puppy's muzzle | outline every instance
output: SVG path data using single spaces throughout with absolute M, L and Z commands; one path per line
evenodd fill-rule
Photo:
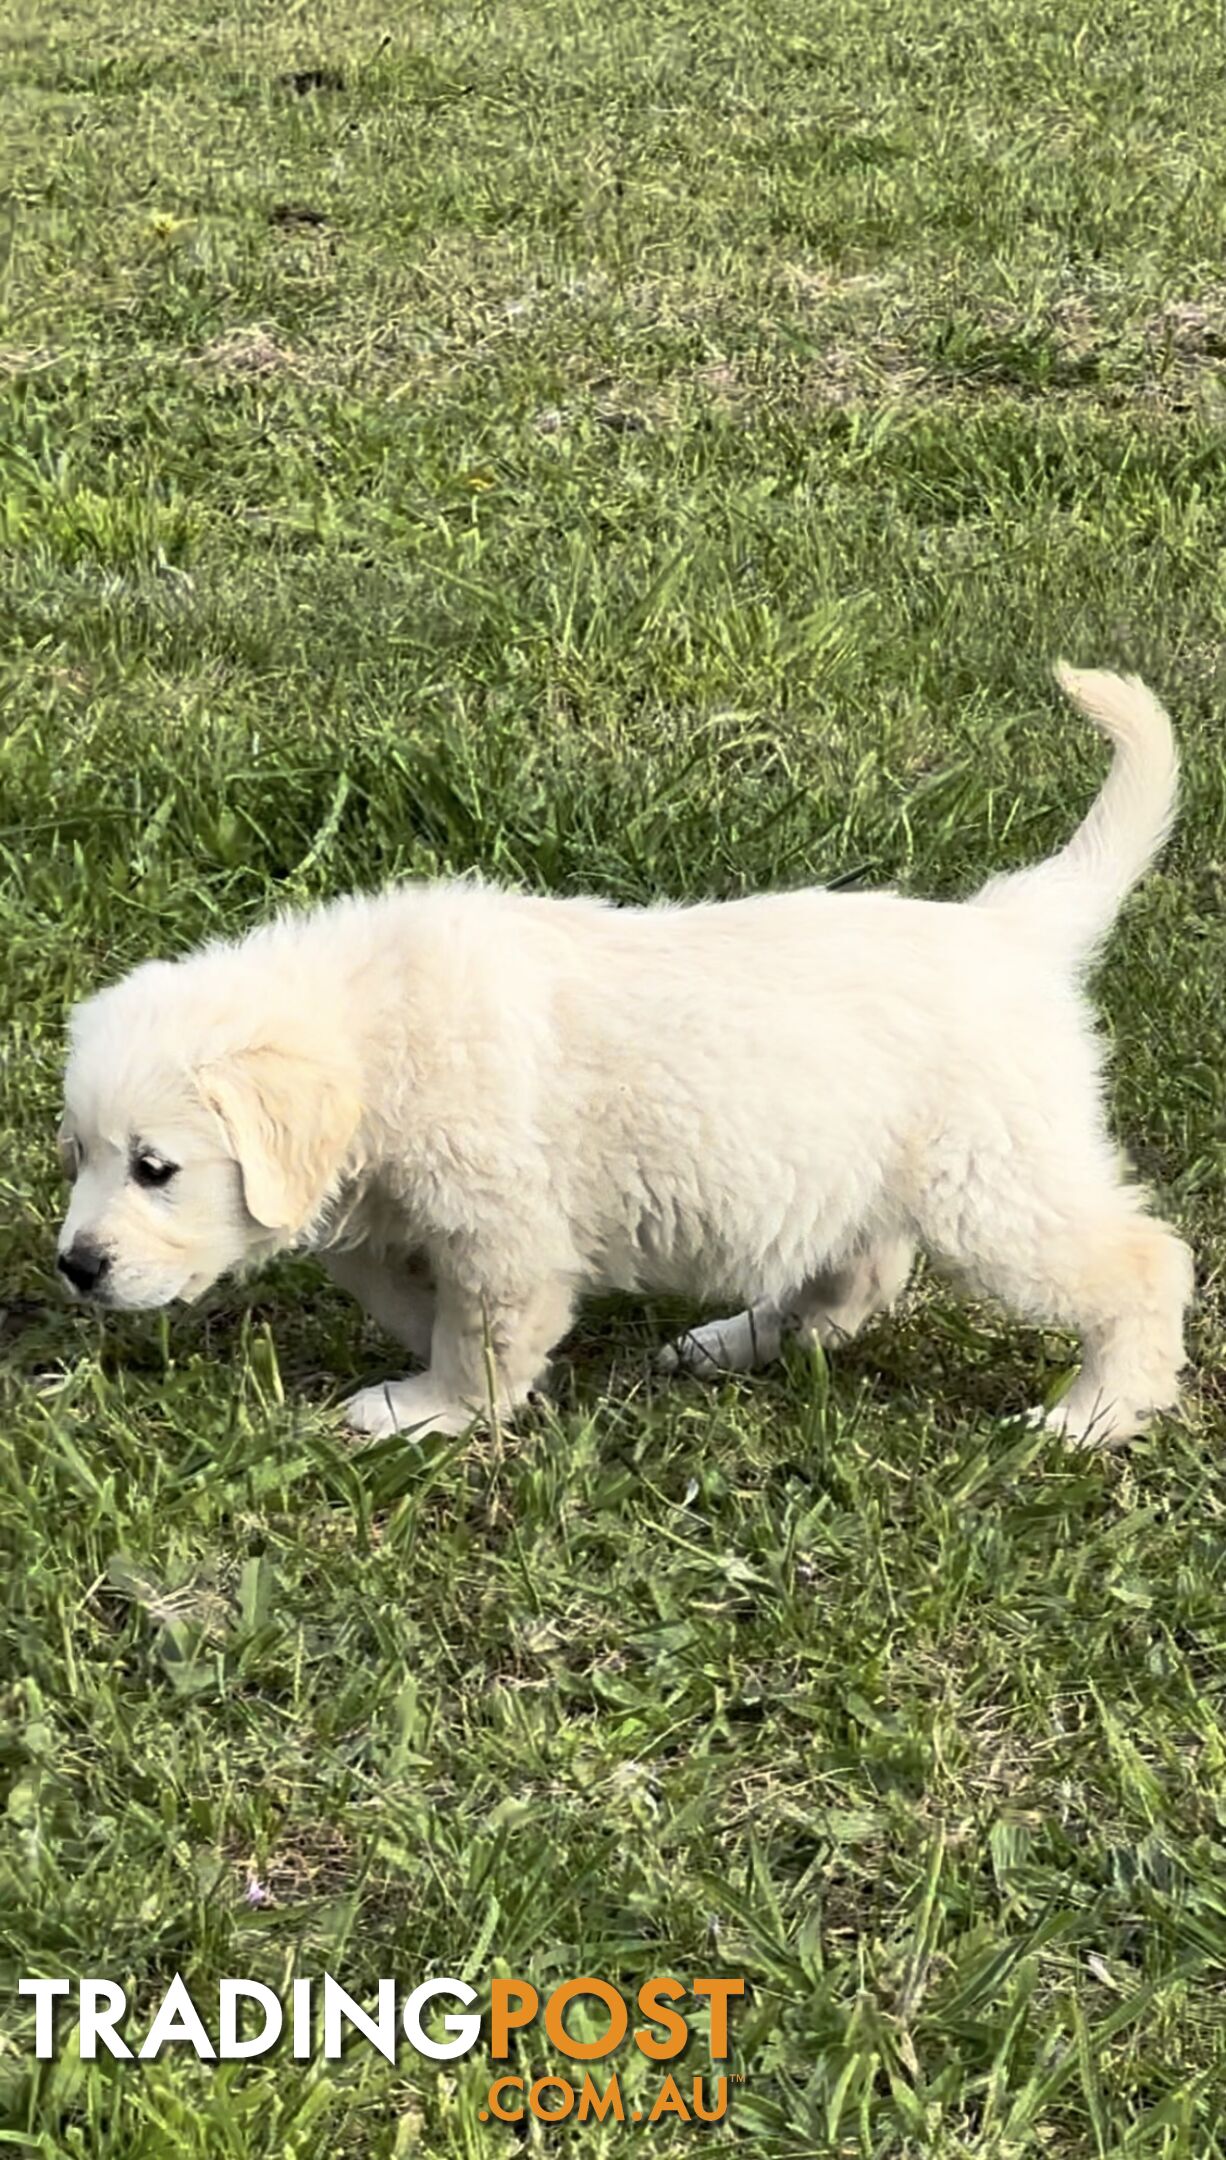
M 77 1238 L 69 1248 L 57 1256 L 57 1267 L 77 1295 L 85 1297 L 102 1295 L 100 1288 L 109 1270 L 111 1258 L 102 1248 L 88 1239 Z

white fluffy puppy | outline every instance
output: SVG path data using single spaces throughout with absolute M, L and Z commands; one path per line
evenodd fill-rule
M 1080 1375 L 1050 1421 L 1076 1442 L 1122 1439 L 1175 1400 L 1192 1274 L 1188 1250 L 1120 1180 L 1103 1113 L 1100 1051 L 1078 979 L 1167 832 L 1176 802 L 1177 761 L 1168 717 L 1139 680 L 1061 668 L 1062 688 L 1116 745 L 1111 775 L 1071 844 L 1047 863 L 996 879 L 965 905 L 810 889 L 726 904 L 622 910 L 591 899 L 542 899 L 461 882 L 396 889 L 276 920 L 240 941 L 142 967 L 74 1012 L 62 1142 L 77 1183 L 59 1241 L 59 1267 L 75 1293 L 124 1309 L 194 1298 L 223 1273 L 289 1248 L 309 1250 L 427 1370 L 356 1394 L 346 1413 L 360 1431 L 463 1430 L 475 1416 L 523 1404 L 585 1292 L 617 1289 L 749 1304 L 738 1318 L 697 1328 L 665 1353 L 665 1363 L 706 1374 L 765 1362 L 791 1329 L 840 1340 L 897 1296 L 917 1248 L 1024 1317 L 1076 1329 L 1084 1349 Z

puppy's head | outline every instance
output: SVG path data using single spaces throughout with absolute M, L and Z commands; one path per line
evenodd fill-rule
M 341 1049 L 316 1037 L 301 1005 L 246 991 L 232 955 L 216 954 L 183 963 L 152 963 L 78 1008 L 73 1017 L 59 1148 L 74 1189 L 58 1241 L 57 1265 L 71 1293 L 118 1308 L 148 1308 L 198 1296 L 222 1275 L 292 1244 L 306 1232 L 338 1188 L 357 1132 L 360 1111 L 355 1073 Z

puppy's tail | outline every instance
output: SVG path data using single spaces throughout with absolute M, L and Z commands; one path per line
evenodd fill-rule
M 1171 723 L 1163 707 L 1139 679 L 1095 670 L 1076 670 L 1061 661 L 1055 668 L 1057 682 L 1072 702 L 1114 745 L 1114 759 L 1104 787 L 1066 848 L 1042 863 L 992 880 L 977 897 L 982 904 L 1010 912 L 1052 938 L 1078 963 L 1086 964 L 1109 931 L 1128 892 L 1138 883 L 1169 834 L 1177 807 L 1179 763 Z

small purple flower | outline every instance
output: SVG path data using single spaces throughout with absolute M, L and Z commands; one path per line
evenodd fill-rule
M 256 1875 L 248 1873 L 244 1895 L 246 1905 L 255 1908 L 262 1906 L 269 1902 L 271 1895 L 270 1890 L 260 1882 Z

